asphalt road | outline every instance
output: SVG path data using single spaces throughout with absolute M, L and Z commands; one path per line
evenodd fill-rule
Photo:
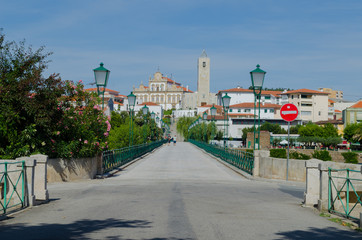
M 348 229 L 319 216 L 310 209 L 301 207 L 304 189 L 302 184 L 292 185 L 278 182 L 254 181 L 245 179 L 189 143 L 177 143 L 177 146 L 164 146 L 110 178 L 101 180 L 93 180 L 77 182 L 50 184 L 49 191 L 52 200 L 48 203 L 29 209 L 6 220 L 0 222 L 0 239 L 111 239 L 151 239 L 155 240 L 172 239 L 251 239 L 255 240 L 266 239 L 362 239 L 362 234 Z

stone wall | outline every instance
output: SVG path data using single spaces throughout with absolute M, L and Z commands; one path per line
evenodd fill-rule
M 48 160 L 47 177 L 48 182 L 65 182 L 84 179 L 92 179 L 96 177 L 97 171 L 98 166 L 97 157 L 89 158 L 67 159 L 61 159 L 57 158 Z

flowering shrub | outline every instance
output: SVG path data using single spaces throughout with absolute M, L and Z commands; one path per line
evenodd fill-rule
M 97 153 L 108 148 L 107 139 L 111 126 L 107 117 L 103 115 L 101 108 L 99 106 L 99 99 L 95 93 L 91 93 L 84 91 L 84 87 L 81 80 L 75 84 L 70 81 L 65 81 L 65 93 L 59 100 L 57 110 L 61 112 L 62 116 L 57 123 L 53 131 L 47 147 L 47 154 L 51 157 L 71 158 L 88 157 L 92 157 Z

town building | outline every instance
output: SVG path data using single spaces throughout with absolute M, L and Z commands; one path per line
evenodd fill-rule
M 323 92 L 314 90 L 306 89 L 299 89 L 297 90 L 286 91 L 281 93 L 282 99 L 282 104 L 286 103 L 286 101 L 293 104 L 298 107 L 299 114 L 298 118 L 300 118 L 303 123 L 312 122 L 316 122 L 321 121 L 328 120 L 328 93 Z
M 334 90 L 330 88 L 319 88 L 318 90 L 329 94 L 328 97 L 333 100 L 342 100 L 343 98 L 343 91 L 339 90 Z
M 344 110 L 343 111 L 343 118 L 344 126 L 346 126 L 349 124 L 358 123 L 362 122 L 362 100 L 361 100 L 349 107 Z
M 182 104 L 182 109 L 195 109 L 200 106 L 208 105 L 212 104 L 216 104 L 216 93 L 210 93 L 210 59 L 207 55 L 204 49 L 198 60 L 197 70 L 198 74 L 197 85 L 197 91 L 193 93 L 194 92 L 184 92 Z
M 142 81 L 138 88 L 134 88 L 133 93 L 136 97 L 136 103 L 141 104 L 145 102 L 151 102 L 161 105 L 165 110 L 172 109 L 177 109 L 181 107 L 181 103 L 185 92 L 189 92 L 191 93 L 193 92 L 187 88 L 189 87 L 184 87 L 179 83 L 165 76 L 158 70 L 153 76 L 153 78 L 150 77 L 148 86 L 144 86 Z

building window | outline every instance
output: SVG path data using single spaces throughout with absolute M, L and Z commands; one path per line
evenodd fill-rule
M 294 95 L 293 96 L 292 94 L 291 99 L 294 99 Z
M 265 96 L 265 100 L 270 100 L 272 98 L 269 96 Z
M 162 95 L 161 98 L 161 103 L 165 102 L 162 100 L 164 100 Z
M 264 109 L 264 113 L 267 113 L 267 109 Z
M 203 62 L 203 67 L 206 67 L 206 62 Z
M 168 103 L 172 102 L 171 101 L 171 96 L 168 96 Z
M 232 109 L 229 109 L 229 112 L 232 112 Z
M 321 111 L 320 112 L 319 110 L 318 115 L 321 116 Z
M 250 113 L 251 111 L 251 109 L 245 109 L 246 114 L 247 113 Z
M 270 113 L 274 113 L 274 109 L 270 109 Z
M 239 114 L 241 111 L 241 109 L 238 109 Z
M 304 116 L 311 116 L 311 111 L 301 111 L 301 115 Z

